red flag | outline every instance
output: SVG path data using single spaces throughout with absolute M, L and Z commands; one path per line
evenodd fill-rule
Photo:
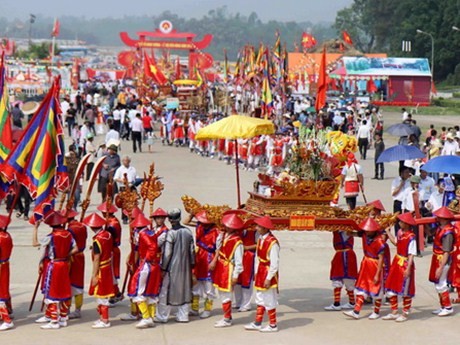
M 347 31 L 343 31 L 343 34 L 342 32 L 344 42 L 350 45 L 353 45 L 353 42 L 351 37 L 348 33 Z
M 324 47 L 323 50 L 320 66 L 319 77 L 317 91 L 317 95 L 315 104 L 315 108 L 317 112 L 321 109 L 323 108 L 326 103 L 327 80 L 327 76 L 326 69 L 327 65 L 326 58 L 326 47 Z
M 181 58 L 177 57 L 175 69 L 175 76 L 176 80 L 179 80 L 181 77 L 181 70 L 180 59 Z
M 167 80 L 165 76 L 162 72 L 158 67 L 157 65 L 154 57 L 151 59 L 144 51 L 144 72 L 146 76 L 153 79 L 157 84 L 162 85 L 166 84 Z
M 316 39 L 310 34 L 309 34 L 305 32 L 302 35 L 302 41 L 301 39 L 302 47 L 305 49 L 309 49 L 315 46 L 317 43 Z
M 379 90 L 378 89 L 375 84 L 372 78 L 367 82 L 367 86 L 366 88 L 368 93 L 374 93 Z
M 436 89 L 434 81 L 432 81 L 431 84 L 431 92 L 433 95 L 437 95 L 437 89 Z
M 55 19 L 51 35 L 53 37 L 58 37 L 60 32 L 60 23 L 58 19 Z

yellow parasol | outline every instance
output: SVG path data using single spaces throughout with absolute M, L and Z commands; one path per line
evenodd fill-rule
M 232 115 L 198 130 L 195 139 L 200 140 L 231 139 L 235 141 L 235 156 L 237 188 L 238 206 L 239 208 L 241 205 L 240 182 L 239 178 L 238 147 L 237 139 L 249 139 L 259 135 L 269 135 L 274 133 L 275 129 L 274 125 L 271 121 L 267 120 L 250 117 L 242 115 Z
M 196 140 L 232 139 L 248 139 L 260 135 L 266 135 L 273 134 L 275 130 L 273 123 L 269 120 L 260 119 L 241 115 L 231 115 L 197 131 Z
M 176 80 L 172 83 L 175 85 L 188 85 L 197 86 L 199 82 L 198 80 L 184 79 L 179 79 L 181 80 Z

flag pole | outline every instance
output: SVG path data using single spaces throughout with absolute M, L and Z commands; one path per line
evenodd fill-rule
M 241 206 L 241 199 L 240 184 L 239 165 L 238 147 L 238 143 L 237 139 L 234 140 L 235 144 L 235 162 L 236 172 L 237 192 L 237 200 L 238 210 Z
M 51 66 L 55 65 L 54 64 L 55 50 L 56 37 L 53 33 L 52 39 L 52 43 L 51 56 Z

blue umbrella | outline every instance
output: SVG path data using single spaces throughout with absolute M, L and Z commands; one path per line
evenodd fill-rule
M 408 136 L 415 133 L 415 129 L 413 127 L 403 123 L 399 123 L 391 126 L 387 128 L 386 132 L 392 135 L 400 137 L 404 136 Z
M 422 169 L 427 172 L 434 173 L 460 174 L 460 156 L 450 155 L 441 156 L 430 159 L 427 163 L 423 165 Z
M 377 161 L 378 163 L 407 160 L 416 159 L 425 157 L 425 154 L 421 150 L 414 146 L 408 145 L 397 145 L 387 149 L 382 152 Z

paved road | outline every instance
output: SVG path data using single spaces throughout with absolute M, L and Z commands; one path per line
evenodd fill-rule
M 3 344 L 21 344 L 33 341 L 39 344 L 101 344 L 109 341 L 113 344 L 137 344 L 147 340 L 156 344 L 276 344 L 389 344 L 403 341 L 407 344 L 458 344 L 460 337 L 458 329 L 459 315 L 443 319 L 431 315 L 430 310 L 437 308 L 438 299 L 433 287 L 427 280 L 430 256 L 428 251 L 424 253 L 424 257 L 416 259 L 416 275 L 417 291 L 410 320 L 400 325 L 390 321 L 364 319 L 357 321 L 347 319 L 339 312 L 324 312 L 323 307 L 331 302 L 332 292 L 328 278 L 330 261 L 332 257 L 331 234 L 326 232 L 277 232 L 281 243 L 280 294 L 280 304 L 278 312 L 280 333 L 274 334 L 261 334 L 244 331 L 242 326 L 252 320 L 254 313 L 234 313 L 234 327 L 226 329 L 214 329 L 212 324 L 222 316 L 217 303 L 211 319 L 203 320 L 193 320 L 188 324 L 169 324 L 146 330 L 135 330 L 134 324 L 118 321 L 118 316 L 128 311 L 128 302 L 124 301 L 110 311 L 112 319 L 112 328 L 104 330 L 91 330 L 91 323 L 97 318 L 94 299 L 87 297 L 85 301 L 82 320 L 70 321 L 68 328 L 55 331 L 43 331 L 32 321 L 39 316 L 37 302 L 33 313 L 26 312 L 37 275 L 39 251 L 31 247 L 31 228 L 25 221 L 14 219 L 10 229 L 15 241 L 15 247 L 11 263 L 12 275 L 11 279 L 16 329 L 0 335 Z M 165 190 L 157 205 L 167 209 L 181 205 L 180 196 L 186 194 L 193 196 L 203 203 L 236 205 L 236 200 L 234 168 L 216 160 L 198 157 L 184 149 L 156 145 L 154 154 L 140 153 L 132 155 L 134 165 L 140 172 L 147 171 L 150 162 L 155 161 L 158 175 L 164 176 Z M 386 164 L 386 179 L 382 181 L 369 180 L 373 175 L 373 150 L 367 160 L 362 162 L 366 178 L 365 185 L 368 200 L 380 198 L 389 210 L 392 204 L 389 194 L 391 181 L 396 175 L 396 164 Z M 241 171 L 242 192 L 251 190 L 256 173 Z M 123 257 L 128 254 L 127 231 L 124 231 Z M 387 124 L 399 120 L 399 115 L 391 114 L 386 117 Z M 130 143 L 123 143 L 123 154 L 131 154 Z M 438 123 L 453 123 L 453 118 L 443 117 Z M 419 121 L 430 124 L 433 118 L 423 116 Z M 93 199 L 92 210 L 101 200 L 97 194 Z M 361 315 L 365 316 L 371 311 L 366 305 Z M 41 237 L 48 230 L 43 227 L 39 230 Z M 381 314 L 387 314 L 389 307 L 384 306 Z M 360 243 L 356 252 L 361 258 Z M 395 139 L 388 138 L 387 147 Z M 102 137 L 98 137 L 96 142 L 103 141 Z M 86 274 L 89 282 L 89 266 Z

